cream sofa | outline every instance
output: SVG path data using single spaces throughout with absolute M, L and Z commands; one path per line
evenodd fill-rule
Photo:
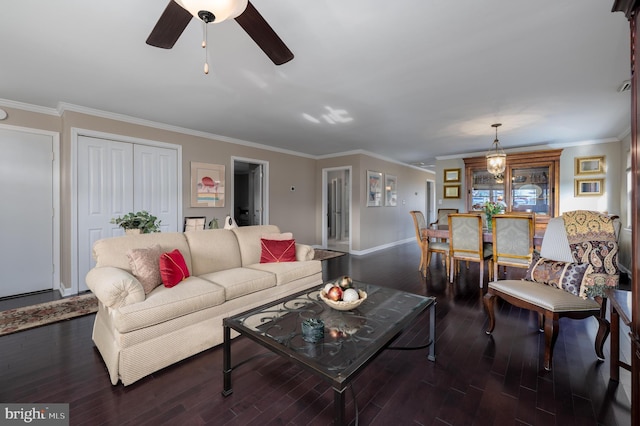
M 93 252 L 96 265 L 86 276 L 87 285 L 100 301 L 93 329 L 93 340 L 104 360 L 113 386 L 120 381 L 126 386 L 158 370 L 219 344 L 223 341 L 222 319 L 287 295 L 322 283 L 321 261 L 313 260 L 314 250 L 308 245 L 296 244 L 296 262 L 260 263 L 262 235 L 281 232 L 275 225 L 241 227 L 231 230 L 217 229 L 213 230 L 147 234 L 103 239 L 94 243 Z M 129 249 L 147 248 L 159 244 L 164 251 L 180 250 L 192 275 L 171 289 L 161 285 L 146 295 L 140 282 L 132 274 L 127 253 Z

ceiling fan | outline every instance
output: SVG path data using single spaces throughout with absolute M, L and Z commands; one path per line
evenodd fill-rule
M 276 65 L 281 65 L 293 59 L 293 54 L 262 16 L 248 0 L 170 0 L 167 6 L 146 41 L 149 45 L 170 50 L 174 45 L 190 21 L 193 16 L 202 20 L 205 24 L 212 23 L 218 23 L 228 19 L 235 19 L 238 23 L 254 41 Z

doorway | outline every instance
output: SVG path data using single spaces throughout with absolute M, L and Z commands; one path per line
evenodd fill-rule
M 437 218 L 436 213 L 436 200 L 435 181 L 427 180 L 426 183 L 425 211 L 426 221 L 427 223 L 431 223 L 436 222 Z
M 349 253 L 351 248 L 351 167 L 343 167 L 339 168 L 331 168 L 323 169 L 323 211 L 322 236 L 323 246 L 328 249 Z
M 236 222 L 238 226 L 247 226 L 268 224 L 268 162 L 249 159 L 232 157 L 233 195 L 230 207 L 231 214 Z

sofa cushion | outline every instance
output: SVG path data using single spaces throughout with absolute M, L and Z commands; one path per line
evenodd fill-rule
M 577 263 L 556 261 L 540 257 L 540 254 L 534 252 L 532 261 L 525 275 L 525 280 L 532 281 L 556 287 L 576 295 L 580 295 L 580 290 L 585 273 L 590 265 L 587 263 Z
M 292 262 L 296 262 L 296 249 L 295 240 L 292 239 L 288 240 L 270 240 L 262 238 L 261 241 L 261 252 L 260 263 L 269 263 Z
M 200 278 L 210 281 L 225 289 L 225 296 L 226 300 L 230 300 L 255 292 L 276 286 L 276 276 L 271 273 L 248 268 L 234 268 L 232 269 L 201 275 Z
M 240 251 L 242 266 L 254 264 L 260 262 L 261 252 L 261 236 L 270 233 L 281 233 L 278 227 L 274 225 L 260 225 L 258 226 L 251 226 L 239 227 L 231 230 L 235 235 L 237 239 Z
M 197 277 L 189 277 L 179 285 L 171 288 L 160 286 L 154 289 L 143 301 L 125 306 L 111 311 L 115 327 L 120 333 L 124 333 L 148 327 L 224 303 L 225 299 L 225 290 L 221 287 Z
M 160 272 L 159 260 L 162 253 L 162 248 L 157 243 L 154 247 L 135 249 L 128 250 L 127 254 L 130 260 L 130 266 L 133 274 L 140 282 L 146 294 L 150 293 L 153 289 L 162 283 L 162 278 Z
M 282 285 L 303 278 L 311 276 L 322 272 L 321 260 L 310 260 L 308 261 L 304 261 L 277 263 L 258 263 L 245 267 L 248 268 L 268 272 L 275 275 L 276 279 L 277 285 Z
M 93 248 L 93 256 L 96 261 L 96 267 L 111 266 L 116 267 L 132 273 L 130 262 L 127 252 L 131 249 L 147 248 L 157 244 L 161 246 L 164 253 L 178 248 L 184 257 L 188 268 L 192 272 L 191 257 L 190 249 L 184 234 L 176 232 L 169 232 L 163 233 L 157 233 L 134 235 L 129 235 L 118 237 L 101 239 L 95 242 Z
M 262 240 L 263 239 L 272 240 L 276 240 L 280 241 L 285 240 L 289 240 L 293 239 L 293 233 L 289 232 L 285 232 L 283 233 L 269 233 L 261 235 Z
M 160 272 L 164 286 L 169 288 L 176 285 L 190 276 L 189 271 L 187 267 L 183 256 L 179 250 L 176 249 L 170 252 L 166 252 L 161 255 L 159 260 L 160 268 Z
M 232 231 L 223 229 L 209 229 L 211 230 L 184 232 L 191 251 L 192 266 L 190 269 L 192 275 L 199 276 L 209 273 L 240 267 L 241 265 L 240 249 L 235 235 Z

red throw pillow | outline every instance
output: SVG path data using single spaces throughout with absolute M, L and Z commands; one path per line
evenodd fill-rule
M 261 239 L 261 254 L 260 263 L 296 262 L 296 248 L 294 239 L 288 240 L 273 240 Z
M 185 260 L 181 253 L 178 249 L 173 250 L 173 251 L 161 254 L 159 262 L 160 264 L 160 272 L 163 283 L 165 287 L 171 288 L 190 276 Z

